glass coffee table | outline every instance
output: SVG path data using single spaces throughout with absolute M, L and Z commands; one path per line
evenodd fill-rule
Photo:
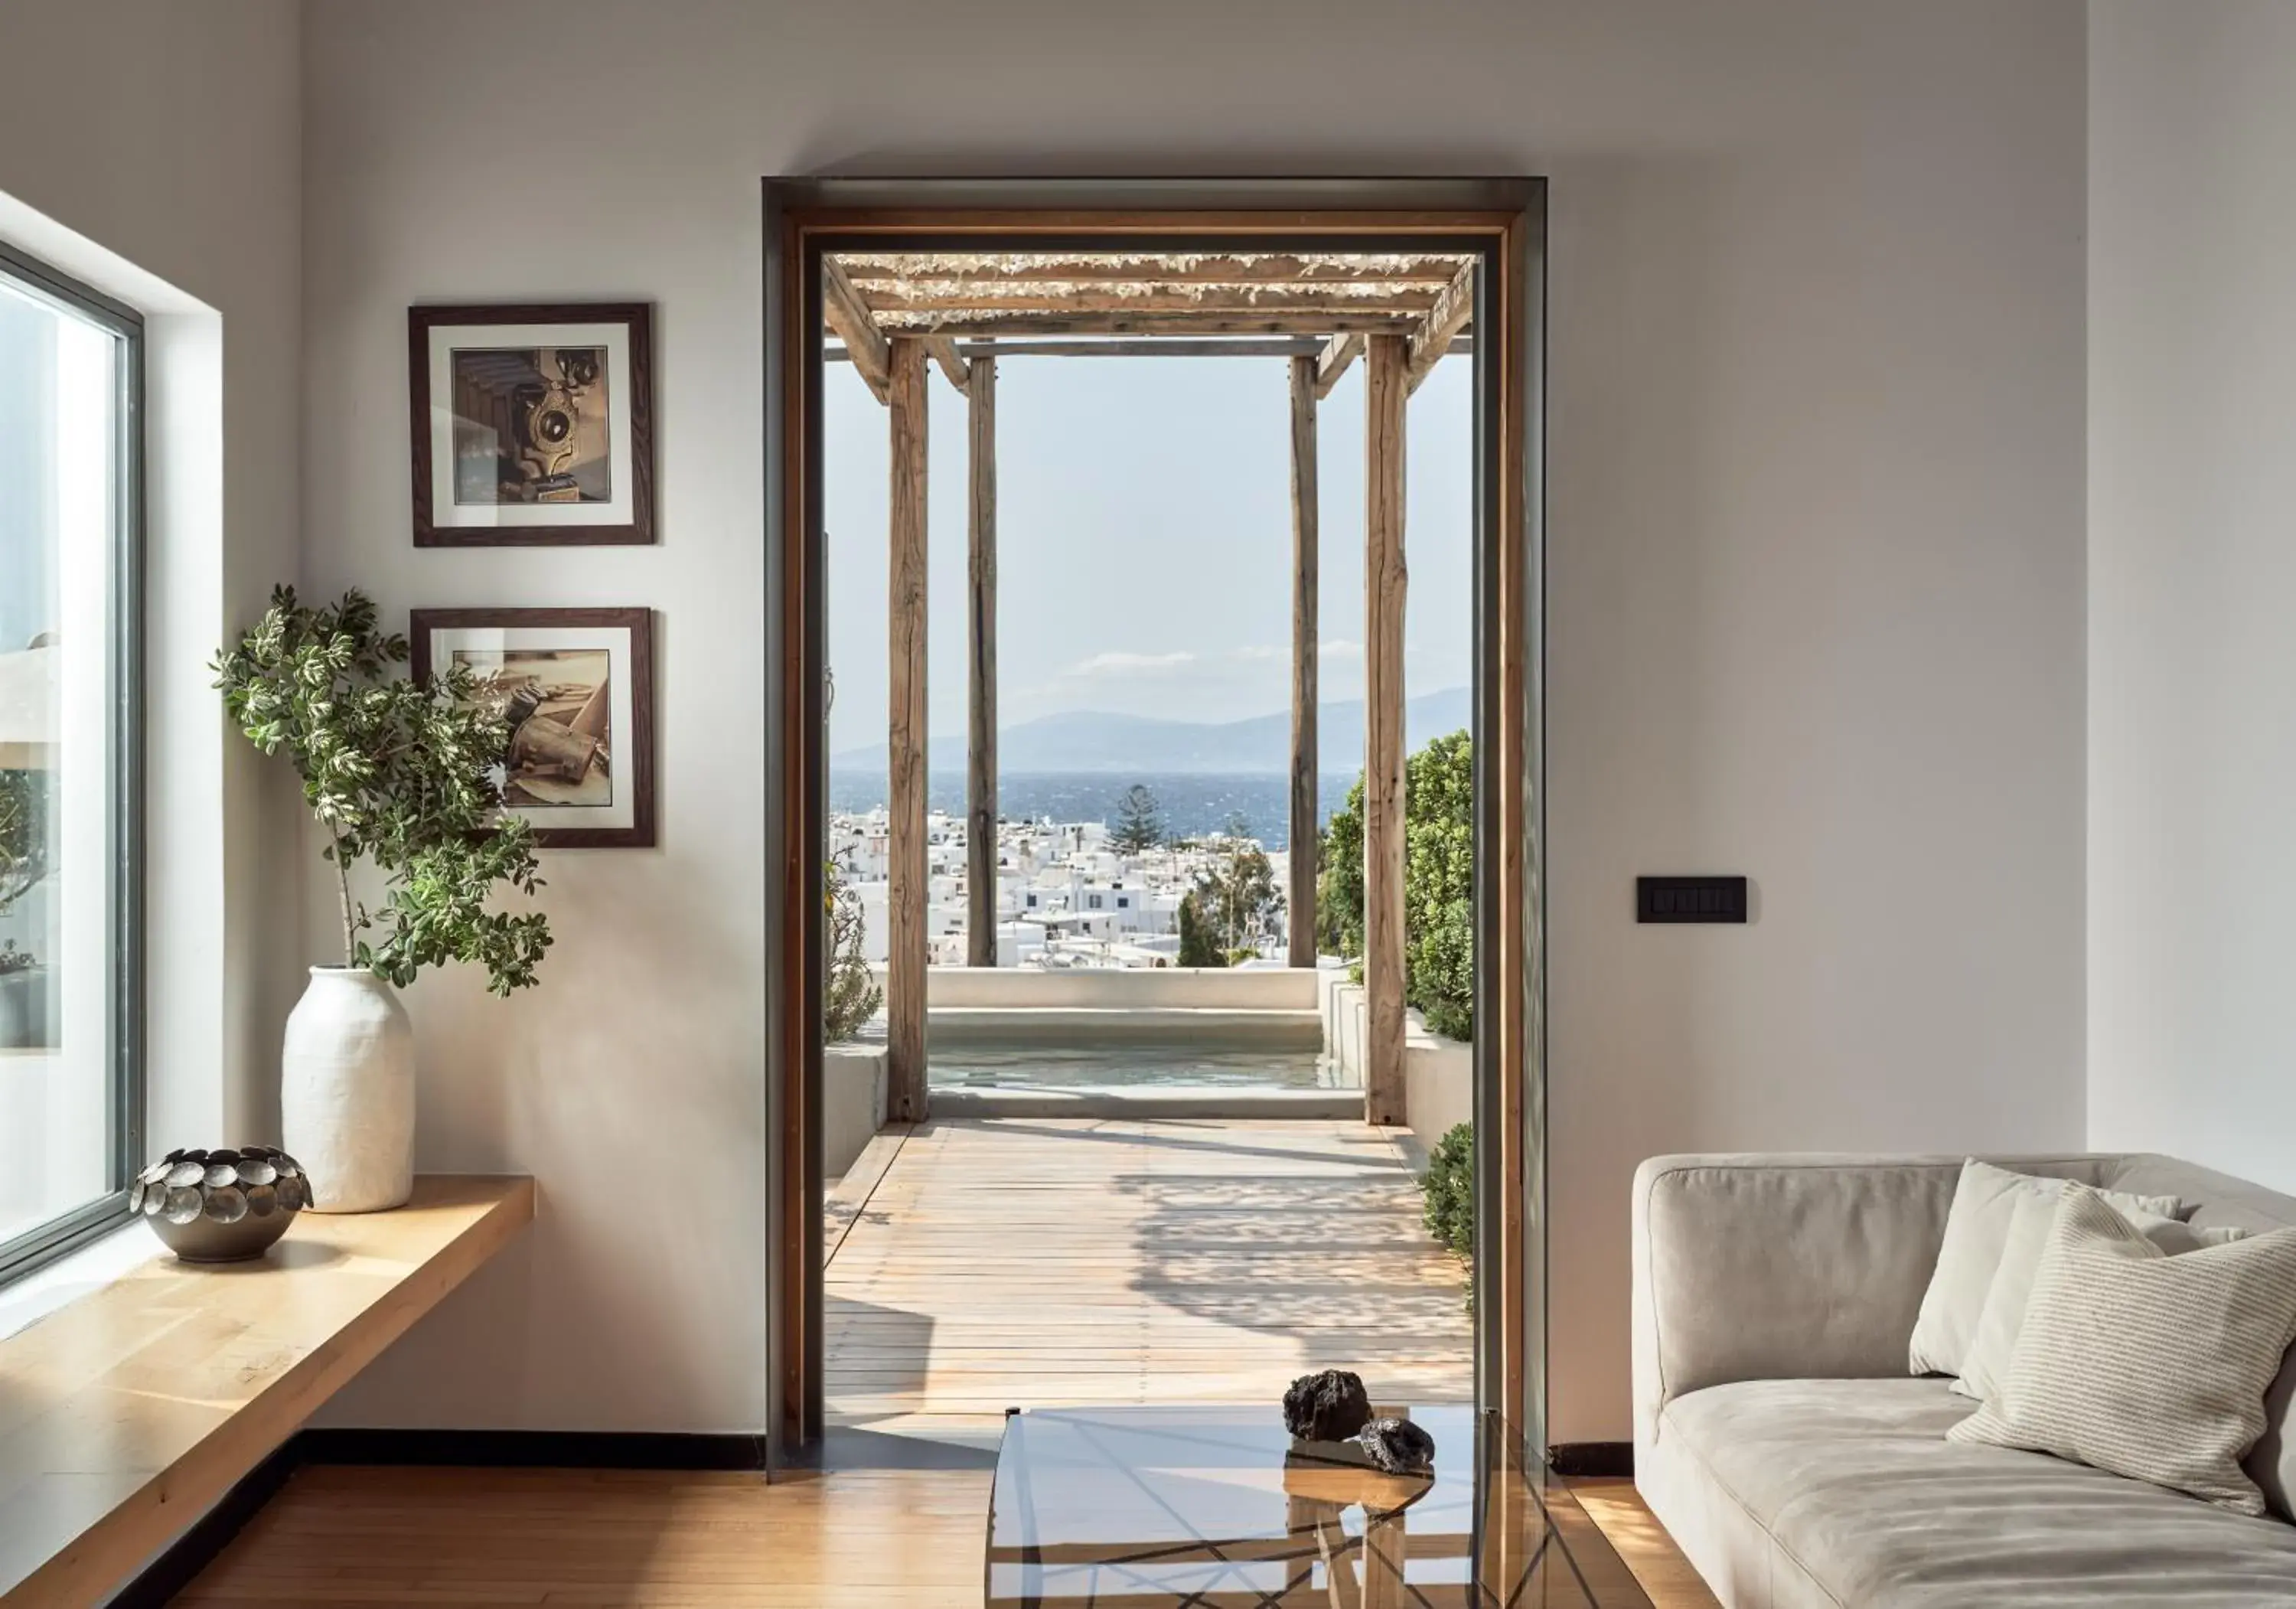
M 1437 1450 L 1430 1475 L 1388 1476 L 1322 1445 L 1292 1443 L 1275 1407 L 1216 1406 L 1044 1410 L 1009 1414 L 998 1453 L 990 1515 L 985 1601 L 989 1609 L 1176 1609 L 1179 1606 L 1346 1609 L 1569 1606 L 1572 1609 L 1648 1609 L 1649 1598 L 1569 1491 L 1494 1417 L 1463 1407 L 1378 1410 L 1406 1413 L 1432 1434 Z

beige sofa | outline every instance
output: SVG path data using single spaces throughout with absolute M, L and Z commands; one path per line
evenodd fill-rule
M 1948 1442 L 1944 1431 L 1975 1406 L 1939 1379 L 1907 1376 L 1908 1341 L 1939 1249 L 1963 1158 L 1712 1155 L 1653 1158 L 1637 1170 L 1633 1196 L 1633 1359 L 1636 1487 L 1726 1606 L 2152 1605 L 2215 1609 L 2296 1604 L 2296 1352 L 2284 1365 L 2267 1400 L 2271 1428 L 2244 1465 L 2265 1490 L 2273 1517 L 2251 1519 L 2178 1494 L 2040 1455 Z M 1988 1158 L 2007 1168 L 2198 1203 L 2197 1226 L 2296 1227 L 2296 1200 L 2164 1156 L 2137 1154 Z

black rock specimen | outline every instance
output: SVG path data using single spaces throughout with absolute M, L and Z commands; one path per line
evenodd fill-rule
M 1370 1418 L 1370 1405 L 1361 1376 L 1347 1370 L 1327 1370 L 1295 1379 L 1283 1395 L 1283 1419 L 1288 1433 L 1296 1438 L 1311 1441 L 1344 1441 L 1356 1435 Z
M 1431 1436 L 1416 1424 L 1406 1418 L 1382 1418 L 1370 1421 L 1355 1438 L 1373 1464 L 1390 1475 L 1423 1473 L 1431 1468 L 1435 1446 Z

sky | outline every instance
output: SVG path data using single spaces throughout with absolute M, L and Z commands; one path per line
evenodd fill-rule
M 1090 710 L 1201 722 L 1241 719 L 1289 708 L 1292 563 L 1287 364 L 1283 358 L 1006 357 L 997 370 L 999 724 L 1009 727 L 1047 714 Z M 888 415 L 849 363 L 827 365 L 824 439 L 832 752 L 883 742 L 887 712 Z M 1468 685 L 1472 662 L 1472 359 L 1444 359 L 1407 404 L 1406 693 Z M 1364 382 L 1358 361 L 1319 408 L 1321 695 L 1328 702 L 1363 695 Z M 935 369 L 928 373 L 928 695 L 932 735 L 956 736 L 965 728 L 966 401 Z

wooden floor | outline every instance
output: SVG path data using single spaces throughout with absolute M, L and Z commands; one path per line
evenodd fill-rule
M 1472 1395 L 1469 1326 L 1458 1267 L 1425 1238 L 1416 1188 L 1389 1135 L 1352 1124 L 1004 1121 L 931 1124 L 880 1138 L 832 1197 L 827 1271 L 830 1411 L 838 1425 L 934 1437 L 995 1428 L 1005 1406 L 1272 1399 L 1296 1373 L 1331 1363 L 1360 1368 L 1379 1402 L 1467 1400 Z M 980 1601 L 990 1472 L 986 1468 L 848 1468 L 778 1477 L 627 1472 L 306 1468 L 177 1602 L 210 1609 L 628 1605 L 653 1609 L 883 1605 L 973 1609 Z M 1660 1609 L 1712 1609 L 1713 1603 L 1626 1486 L 1609 1482 L 1586 1504 Z
M 975 1609 L 981 1603 L 988 1471 L 843 1471 L 779 1478 L 769 1487 L 755 1475 L 324 1467 L 303 1470 L 176 1604 L 210 1609 L 500 1609 L 500 1605 L 628 1606 L 632 1609 L 808 1609 L 833 1605 Z M 1715 1609 L 1715 1602 L 1624 1482 L 1595 1482 L 1581 1499 L 1659 1609 Z
M 1428 1236 L 1418 1186 L 1390 1132 L 1351 1121 L 999 1120 L 928 1122 L 903 1137 L 872 1190 L 846 1189 L 847 1211 L 832 1213 L 825 1280 L 826 1406 L 831 1424 L 922 1435 L 994 1433 L 1004 1408 L 1275 1400 L 1297 1375 L 1329 1366 L 1357 1369 L 1379 1404 L 1472 1400 L 1472 1329 L 1461 1265 Z

